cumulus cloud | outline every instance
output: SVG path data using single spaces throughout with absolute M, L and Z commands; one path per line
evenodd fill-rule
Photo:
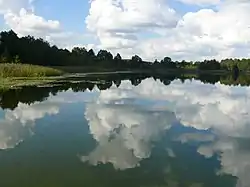
M 4 16 L 6 23 L 11 28 L 21 36 L 24 36 L 32 34 L 34 36 L 38 37 L 47 36 L 51 34 L 52 33 L 58 33 L 60 30 L 60 25 L 59 21 L 51 20 L 46 20 L 42 17 L 36 15 L 32 12 L 28 12 L 27 10 L 22 8 L 18 14 L 11 12 L 6 13 Z
M 107 48 L 113 48 L 117 49 L 124 48 L 129 48 L 135 46 L 137 41 L 137 33 L 142 31 L 155 29 L 156 28 L 170 28 L 175 26 L 177 22 L 175 11 L 168 6 L 163 0 L 122 0 L 123 1 L 115 0 L 92 0 L 91 3 L 91 7 L 89 11 L 89 15 L 87 16 L 86 21 L 87 28 L 91 31 L 95 32 L 99 39 L 102 47 Z
M 249 12 L 250 5 L 249 1 L 226 1 L 219 4 L 216 9 L 201 9 L 196 12 L 188 12 L 179 20 L 177 25 L 174 29 L 163 31 L 164 36 L 155 39 L 151 39 L 135 46 L 143 54 L 151 54 L 147 58 L 155 56 L 159 58 L 168 55 L 175 59 L 199 60 L 204 59 L 213 59 L 211 58 L 221 59 L 231 57 L 236 57 L 240 58 L 245 57 L 249 57 L 250 53 L 249 48 L 250 40 L 249 27 L 250 29 Z
M 201 5 L 216 5 L 215 8 L 201 8 L 197 11 L 191 12 L 187 12 L 182 16 L 168 5 L 166 1 L 159 0 L 155 1 L 149 0 L 145 1 L 124 0 L 120 1 L 112 0 L 93 0 L 91 3 L 90 13 L 86 19 L 87 28 L 95 33 L 99 39 L 101 47 L 110 49 L 114 52 L 121 52 L 123 56 L 128 57 L 136 53 L 148 60 L 161 59 L 165 56 L 170 56 L 174 59 L 179 60 L 195 60 L 210 59 L 214 58 L 219 59 L 231 57 L 236 57 L 241 58 L 250 56 L 250 32 L 249 11 L 250 5 L 249 1 L 243 0 L 239 1 L 231 0 L 223 1 L 215 0 L 211 1 L 203 0 L 179 0 L 185 3 Z M 143 34 L 143 40 L 136 37 Z M 152 34 L 157 36 L 152 38 Z
M 48 35 L 51 33 L 59 32 L 61 27 L 59 21 L 53 20 L 46 20 L 42 17 L 36 15 L 34 9 L 33 4 L 33 0 L 22 0 L 18 1 L 12 0 L 1 0 L 0 3 L 0 14 L 2 14 L 4 18 L 6 25 L 7 25 L 21 36 L 30 35 L 34 35 L 32 36 L 39 37 Z

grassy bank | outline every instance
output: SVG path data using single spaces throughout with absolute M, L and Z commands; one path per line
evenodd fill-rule
M 63 74 L 63 71 L 52 68 L 34 65 L 24 64 L 5 63 L 1 64 L 0 65 L 0 78 L 4 78 L 21 77 L 44 77 L 55 76 L 59 76 Z
M 15 88 L 23 86 L 29 86 L 45 84 L 53 82 L 57 80 L 63 75 L 63 71 L 52 68 L 34 65 L 22 64 L 6 63 L 2 63 L 4 64 L 0 64 L 0 90 L 4 90 L 12 88 Z

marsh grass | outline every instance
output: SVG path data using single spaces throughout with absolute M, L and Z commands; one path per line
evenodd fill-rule
M 9 63 L 4 63 L 0 64 L 0 78 L 19 77 L 44 77 L 55 76 L 59 76 L 63 74 L 63 71 L 47 67 L 40 66 L 36 65 L 23 64 Z
M 20 88 L 24 86 L 35 86 L 51 84 L 56 82 L 60 80 L 63 77 L 57 76 L 55 77 L 36 77 L 12 78 L 0 78 L 0 92 L 11 89 L 15 89 Z

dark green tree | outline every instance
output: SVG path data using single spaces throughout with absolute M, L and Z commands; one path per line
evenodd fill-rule
M 115 61 L 121 61 L 122 59 L 121 55 L 118 53 L 117 54 L 114 58 Z
M 97 55 L 98 56 L 96 56 L 98 61 L 109 61 L 113 60 L 113 55 L 109 52 L 105 50 L 100 50 Z
M 141 57 L 137 56 L 139 55 L 134 55 L 132 58 L 132 62 L 134 62 L 141 63 L 142 61 Z

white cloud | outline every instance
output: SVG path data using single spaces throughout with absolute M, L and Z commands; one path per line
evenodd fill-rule
M 33 5 L 33 0 L 18 0 L 20 1 L 12 0 L 0 0 L 0 14 L 2 14 L 5 21 L 5 23 L 9 28 L 13 30 L 20 36 L 32 35 L 32 36 L 36 37 L 40 37 L 46 39 L 46 37 L 51 37 L 53 33 L 54 34 L 60 34 L 62 31 L 62 29 L 59 21 L 55 20 L 46 20 L 42 17 L 35 14 L 35 11 Z
M 88 30 L 94 31 L 99 38 L 101 46 L 105 48 L 110 48 L 114 53 L 120 51 L 123 56 L 130 57 L 136 53 L 148 60 L 153 60 L 157 58 L 161 59 L 165 56 L 170 56 L 176 60 L 199 60 L 207 58 L 209 59 L 214 58 L 219 59 L 231 57 L 250 57 L 250 36 L 249 32 L 250 26 L 249 15 L 250 2 L 245 0 L 236 1 L 232 0 L 221 1 L 217 0 L 210 1 L 204 0 L 200 1 L 190 0 L 182 0 L 183 2 L 201 5 L 216 5 L 216 8 L 210 9 L 201 8 L 195 12 L 187 12 L 182 17 L 167 5 L 166 2 L 149 0 L 145 1 L 123 0 L 119 1 L 113 0 L 95 0 L 91 2 L 91 7 L 89 15 L 86 20 Z M 143 39 L 139 39 L 138 35 L 144 35 Z M 148 36 L 155 33 L 157 37 Z
M 18 14 L 12 13 L 14 12 L 9 12 L 4 15 L 4 19 L 5 19 L 7 25 L 11 28 L 17 33 L 21 36 L 32 35 L 36 37 L 41 37 L 45 36 L 47 37 L 51 35 L 49 34 L 61 32 L 60 31 L 61 27 L 59 21 L 51 20 L 46 20 L 42 17 L 36 15 L 32 12 L 27 12 L 27 10 L 22 8 Z
M 153 39 L 143 42 L 136 47 L 142 51 L 141 55 L 147 54 L 151 54 L 151 58 L 156 54 L 155 56 L 161 58 L 165 55 L 169 55 L 175 59 L 198 60 L 207 58 L 208 59 L 214 58 L 219 59 L 231 57 L 250 57 L 250 52 L 249 48 L 250 44 L 250 36 L 249 31 L 250 27 L 249 14 L 250 3 L 245 1 L 226 1 L 217 6 L 217 10 L 209 9 L 201 9 L 196 12 L 189 12 L 184 15 L 182 19 L 179 20 L 177 27 L 171 30 L 166 30 L 164 36 L 157 39 Z
M 121 0 L 92 0 L 91 3 L 91 7 L 89 11 L 89 14 L 86 19 L 87 28 L 91 31 L 95 32 L 100 40 L 101 46 L 105 48 L 128 48 L 132 47 L 136 45 L 137 37 L 137 33 L 142 31 L 155 29 L 156 28 L 163 28 L 174 27 L 177 22 L 176 16 L 174 10 L 169 8 L 166 3 L 162 0 Z
M 4 14 L 10 12 L 18 13 L 22 8 L 25 8 L 32 9 L 31 2 L 32 4 L 33 0 L 0 0 L 0 14 Z

